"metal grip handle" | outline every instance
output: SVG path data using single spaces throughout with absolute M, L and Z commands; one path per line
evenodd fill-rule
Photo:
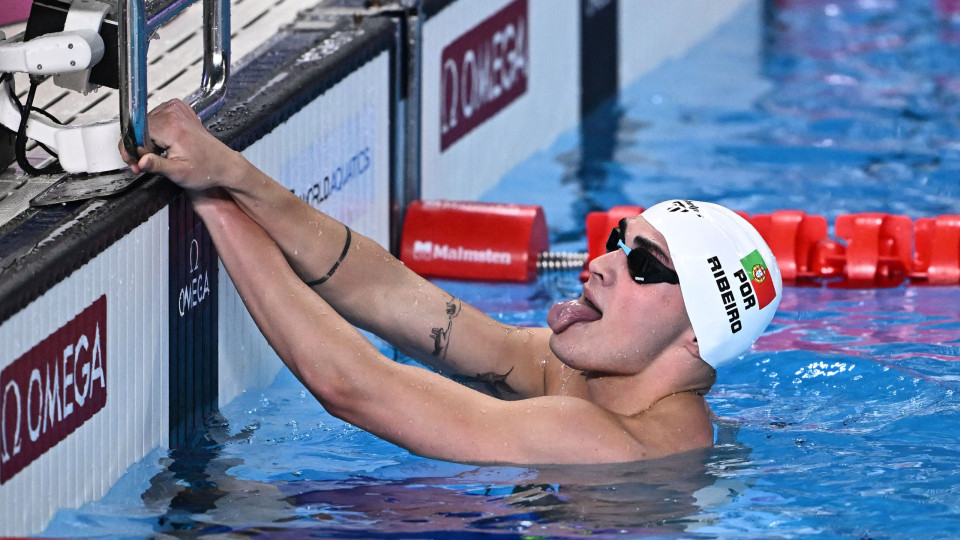
M 143 0 L 120 0 L 118 7 L 118 48 L 127 54 L 121 57 L 119 66 L 120 128 L 123 145 L 129 155 L 137 157 L 139 148 L 154 152 L 153 144 L 147 137 L 147 40 L 154 30 L 179 14 L 197 0 L 177 0 L 148 20 Z M 200 93 L 189 103 L 202 119 L 207 119 L 218 110 L 224 100 L 229 73 L 230 43 L 230 21 L 229 0 L 203 0 L 203 27 L 204 59 Z

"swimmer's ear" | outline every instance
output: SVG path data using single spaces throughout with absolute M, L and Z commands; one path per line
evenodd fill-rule
M 700 353 L 699 344 L 695 335 L 693 335 L 691 330 L 691 339 L 688 339 L 684 345 L 687 351 L 693 356 L 697 358 L 702 360 Z

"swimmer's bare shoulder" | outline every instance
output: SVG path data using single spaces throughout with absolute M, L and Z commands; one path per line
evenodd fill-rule
M 628 417 L 614 413 L 585 399 L 568 396 L 548 396 L 501 404 L 485 411 L 487 419 L 499 418 L 501 433 L 510 434 L 508 440 L 478 442 L 468 451 L 465 461 L 490 462 L 557 464 L 618 463 L 646 460 L 706 447 L 712 445 L 712 427 L 708 409 L 692 397 L 677 395 L 675 400 L 668 398 L 639 417 Z
M 624 424 L 647 448 L 652 457 L 656 457 L 713 446 L 713 414 L 702 395 L 691 392 L 681 392 L 663 398 L 648 410 L 633 418 L 625 417 Z

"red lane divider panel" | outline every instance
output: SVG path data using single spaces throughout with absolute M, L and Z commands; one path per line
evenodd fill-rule
M 960 283 L 960 215 L 943 215 L 935 218 L 920 218 L 916 221 L 915 232 L 915 256 L 913 262 L 913 270 L 910 274 L 910 278 L 933 285 L 954 285 Z
M 811 260 L 811 269 L 815 276 L 820 279 L 826 279 L 837 278 L 843 275 L 846 261 L 845 250 L 845 246 L 836 240 L 829 238 L 825 238 L 814 244 Z
M 912 243 L 912 220 L 907 216 L 878 213 L 862 213 L 838 216 L 835 225 L 835 232 L 838 237 L 847 240 L 845 265 L 843 274 L 844 280 L 839 286 L 861 287 L 878 286 L 897 286 L 905 280 L 911 267 Z
M 760 214 L 747 218 L 768 244 L 776 258 L 784 283 L 796 283 L 824 277 L 824 273 L 833 274 L 832 266 L 822 263 L 816 264 L 818 252 L 825 252 L 827 237 L 827 221 L 823 216 L 809 215 L 802 211 L 794 210 L 779 210 L 769 214 Z M 818 258 L 827 258 L 822 255 Z
M 542 207 L 526 205 L 447 201 L 414 201 L 407 209 L 401 243 L 401 260 L 411 269 L 421 275 L 431 277 L 501 281 L 531 281 L 537 277 L 537 255 L 548 250 L 549 240 Z

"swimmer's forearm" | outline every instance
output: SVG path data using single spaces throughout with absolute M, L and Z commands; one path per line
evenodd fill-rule
M 280 184 L 255 167 L 239 154 L 229 167 L 229 173 L 222 178 L 221 184 L 242 209 L 264 229 L 281 249 L 290 264 L 303 281 L 309 282 L 321 277 L 337 260 L 342 252 L 346 236 L 345 226 L 333 218 L 313 208 Z
M 275 244 L 268 235 L 228 198 L 220 192 L 193 193 L 194 206 L 210 233 L 222 261 L 248 310 L 267 340 L 291 371 L 324 401 L 341 399 L 344 389 L 332 387 L 343 381 L 353 381 L 378 361 L 378 351 L 320 297 L 311 293 L 292 271 Z
M 247 215 L 263 228 L 281 250 L 302 281 L 309 282 L 326 275 L 336 262 L 341 261 L 330 279 L 312 289 L 348 321 L 385 339 L 422 363 L 449 374 L 475 379 L 509 397 L 542 394 L 543 382 L 541 357 L 549 352 L 544 340 L 498 323 L 450 295 L 413 272 L 377 243 L 355 231 L 351 235 L 350 248 L 344 253 L 346 230 L 343 224 L 315 209 L 238 155 L 222 185 Z
M 241 209 L 263 228 L 280 249 L 301 280 L 309 282 L 326 275 L 339 259 L 341 263 L 327 282 L 314 288 L 318 293 L 349 321 L 394 343 L 416 357 L 420 357 L 417 351 L 436 348 L 431 340 L 433 329 L 447 327 L 446 312 L 449 296 L 411 271 L 379 244 L 355 231 L 351 235 L 350 248 L 341 260 L 346 238 L 346 228 L 342 223 L 312 207 L 291 192 L 238 155 L 232 162 L 221 184 Z

